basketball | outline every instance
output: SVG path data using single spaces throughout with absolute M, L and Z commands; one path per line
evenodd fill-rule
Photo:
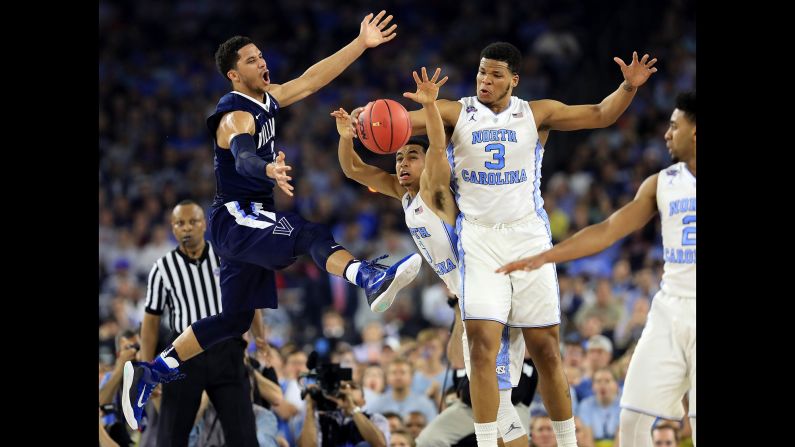
M 368 104 L 358 117 L 358 122 L 356 127 L 359 140 L 371 151 L 378 154 L 389 154 L 394 153 L 408 142 L 411 134 L 411 121 L 407 110 L 398 102 L 388 99 L 379 99 Z

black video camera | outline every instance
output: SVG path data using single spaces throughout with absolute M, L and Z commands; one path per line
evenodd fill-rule
M 303 388 L 301 392 L 301 397 L 303 400 L 308 393 L 315 402 L 319 411 L 332 411 L 337 409 L 337 404 L 326 398 L 324 394 L 329 396 L 338 397 L 341 383 L 341 381 L 348 381 L 352 379 L 352 368 L 340 368 L 340 364 L 332 363 L 325 363 L 318 366 L 318 353 L 313 351 L 310 355 L 307 362 L 307 367 L 310 371 L 301 375 L 303 379 Z M 308 387 L 315 383 L 318 387 Z

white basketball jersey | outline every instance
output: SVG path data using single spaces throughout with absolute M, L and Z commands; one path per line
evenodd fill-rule
M 512 222 L 544 209 L 540 191 L 541 164 L 544 150 L 540 142 L 535 121 L 528 102 L 516 97 L 511 97 L 508 107 L 497 115 L 474 97 L 461 98 L 462 107 L 448 149 L 448 158 L 454 175 L 453 188 L 460 211 L 467 219 L 487 225 Z
M 688 169 L 684 161 L 660 171 L 657 182 L 657 205 L 661 217 L 664 254 L 664 272 L 660 288 L 667 294 L 680 297 L 696 298 L 696 179 Z
M 405 222 L 411 233 L 412 237 L 420 252 L 425 259 L 453 293 L 460 295 L 459 287 L 460 281 L 460 276 L 458 268 L 457 236 L 454 229 L 431 211 L 426 205 L 418 193 L 412 201 L 407 192 L 402 198 L 402 202 L 405 215 Z

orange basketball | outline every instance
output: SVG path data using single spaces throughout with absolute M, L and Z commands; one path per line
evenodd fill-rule
M 359 140 L 371 151 L 378 154 L 389 154 L 394 153 L 408 142 L 412 128 L 408 112 L 400 103 L 389 99 L 379 99 L 368 104 L 358 117 L 358 122 L 356 127 Z

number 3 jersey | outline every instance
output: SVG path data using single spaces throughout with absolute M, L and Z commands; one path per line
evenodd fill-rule
M 511 97 L 508 108 L 497 114 L 478 101 L 477 97 L 467 97 L 459 100 L 463 105 L 446 153 L 454 175 L 452 184 L 458 206 L 462 214 L 469 220 L 486 225 L 514 222 L 534 212 L 546 222 L 540 190 L 541 164 L 543 153 L 535 121 L 528 102 L 516 97 Z
M 680 297 L 695 298 L 696 292 L 696 180 L 683 161 L 660 171 L 657 181 L 657 205 L 661 217 L 664 255 L 664 271 L 660 288 L 667 294 Z

